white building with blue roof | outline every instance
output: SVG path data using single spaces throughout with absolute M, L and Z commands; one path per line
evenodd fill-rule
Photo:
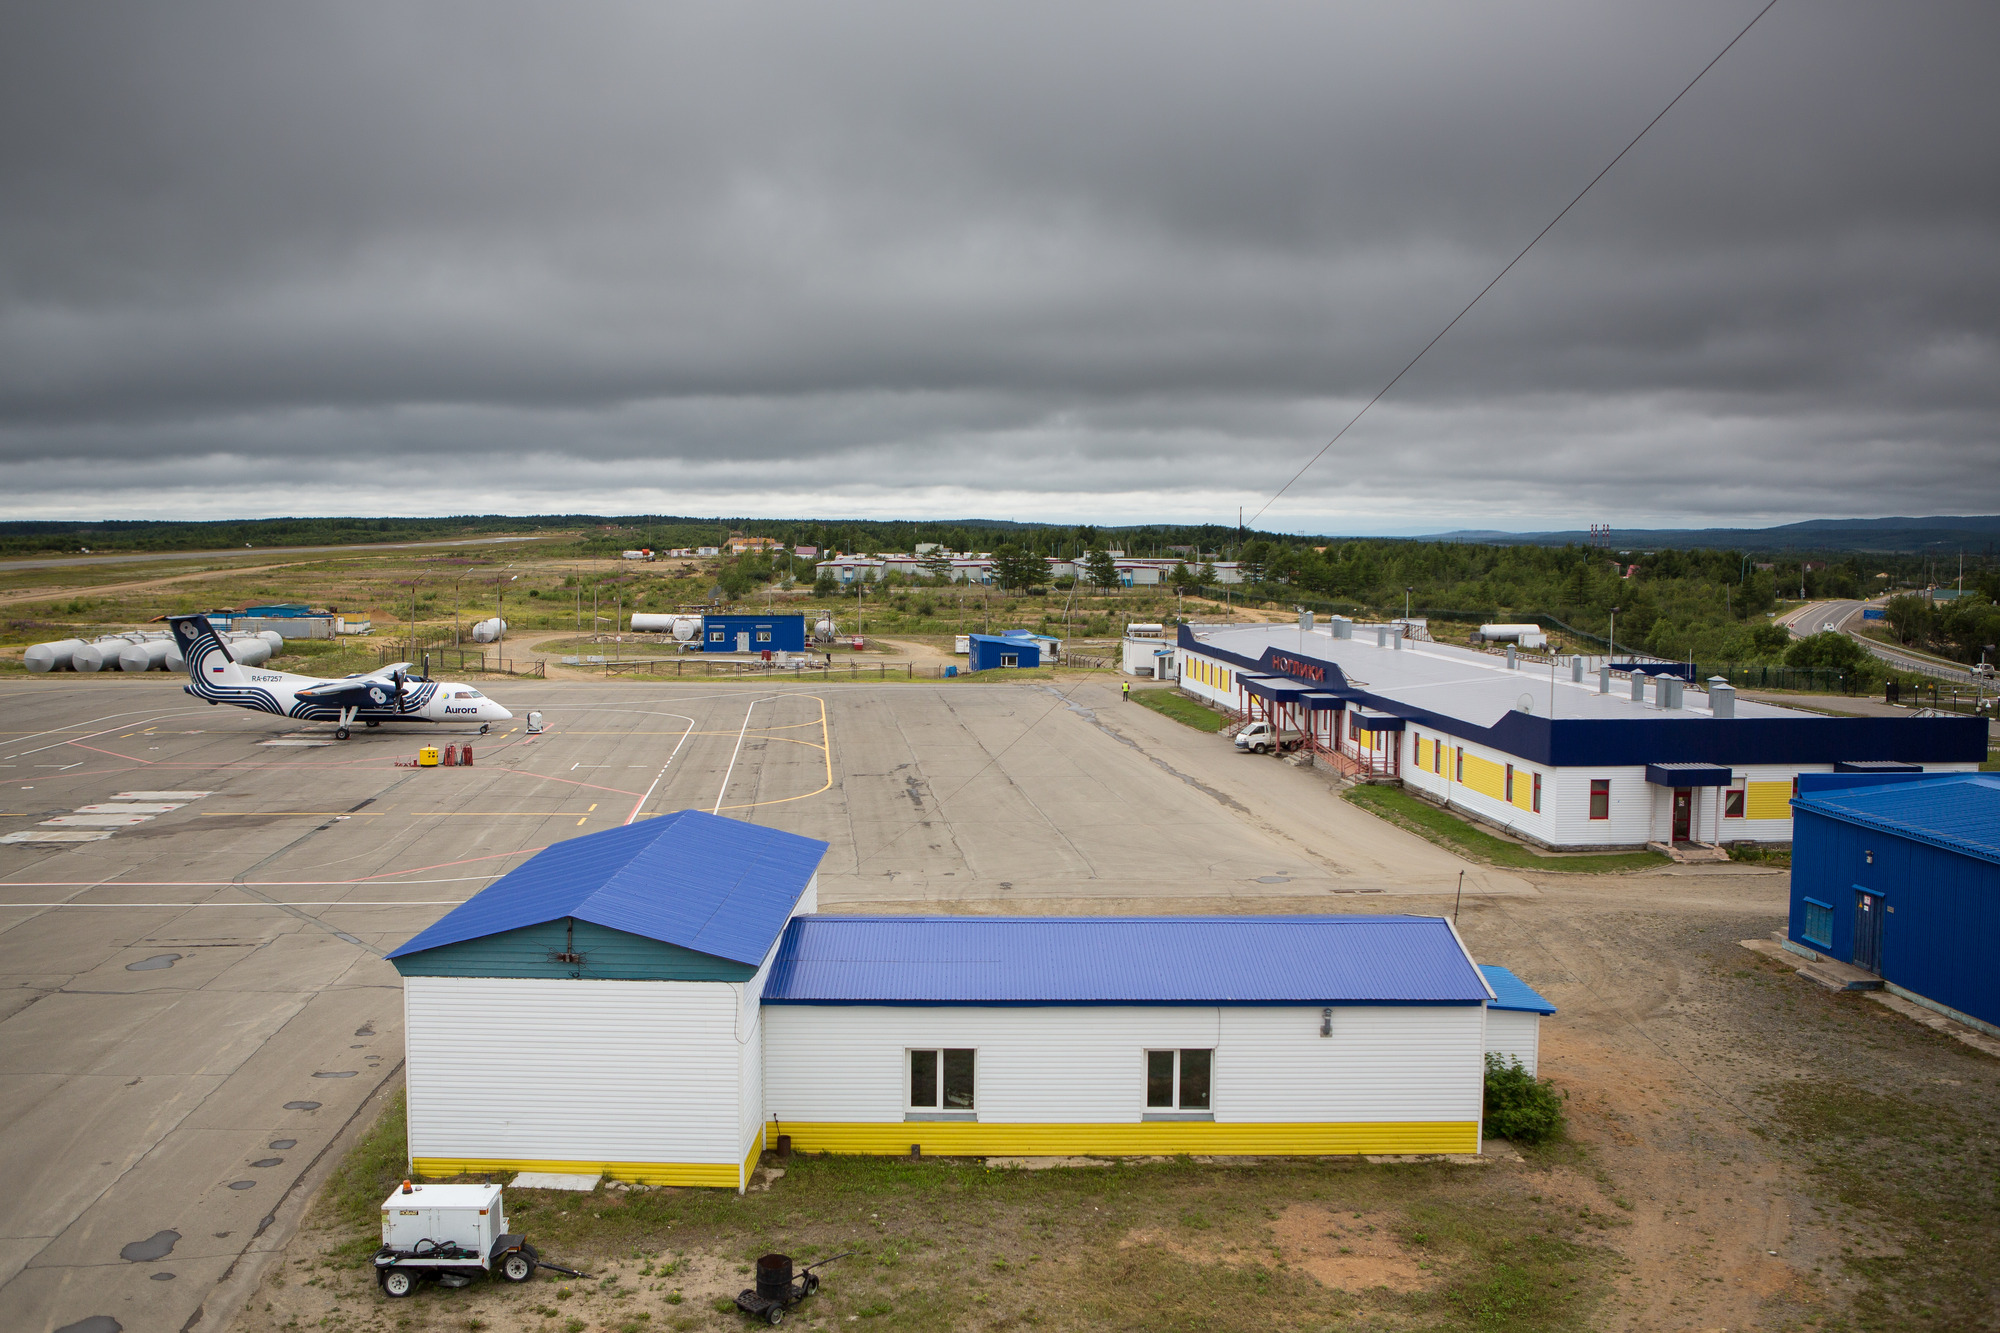
M 1640 664 L 1621 675 L 1546 658 L 1537 661 L 1407 638 L 1398 625 L 1359 625 L 1339 620 L 1307 627 L 1284 624 L 1181 625 L 1172 670 L 1184 692 L 1240 717 L 1270 719 L 1337 767 L 1358 777 L 1400 781 L 1408 790 L 1541 845 L 1566 850 L 1669 844 L 1791 841 L 1794 781 L 1803 773 L 1976 770 L 1986 755 L 1986 722 L 1976 717 L 1836 717 L 1742 699 L 1722 681 L 1700 688 L 1671 674 L 1676 664 Z
M 741 1186 L 771 1132 L 810 1152 L 974 1154 L 1294 1154 L 1478 1152 L 1486 1052 L 1495 1049 L 1535 1065 L 1539 1017 L 1554 1010 L 1510 972 L 1477 967 L 1447 919 L 1411 916 L 1108 917 L 822 916 L 814 913 L 821 842 L 686 810 L 548 848 L 389 955 L 405 982 L 411 1169 L 429 1176 L 526 1169 L 604 1174 L 647 1183 Z

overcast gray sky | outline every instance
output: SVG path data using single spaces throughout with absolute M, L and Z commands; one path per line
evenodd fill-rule
M 1761 0 L 1626 4 L 936 4 L 54 3 L 0 11 L 0 512 L 19 518 L 582 511 L 1226 522 L 1259 507 L 1761 8 Z M 1999 512 L 2000 12 L 1995 6 L 1784 0 L 1446 340 L 1263 518 L 1284 530 L 1414 533 L 1456 527 L 1751 525 L 1823 516 Z

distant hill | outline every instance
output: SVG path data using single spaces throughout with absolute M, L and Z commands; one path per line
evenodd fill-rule
M 1790 550 L 1916 553 L 1928 550 L 1946 552 L 1987 552 L 2000 543 L 2000 516 L 1939 516 L 1922 518 L 1818 519 L 1762 529 L 1722 528 L 1694 529 L 1611 529 L 1609 546 L 1617 551 L 1669 548 L 1705 548 L 1765 552 Z M 1520 533 L 1485 530 L 1462 530 L 1428 535 L 1420 540 L 1540 546 L 1589 545 L 1596 539 L 1587 531 Z

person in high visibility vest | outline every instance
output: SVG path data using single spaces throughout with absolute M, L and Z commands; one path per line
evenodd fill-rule
M 1130 691 L 1130 686 L 1129 681 L 1121 683 L 1121 695 L 1122 701 L 1129 701 Z

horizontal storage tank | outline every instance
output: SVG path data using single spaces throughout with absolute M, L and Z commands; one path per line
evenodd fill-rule
M 659 613 L 633 613 L 630 619 L 630 629 L 635 632 L 668 634 L 679 642 L 689 642 L 698 637 L 701 627 L 701 619 L 698 615 Z
M 822 616 L 814 621 L 812 628 L 813 635 L 817 640 L 824 641 L 830 640 L 837 633 L 837 625 L 831 617 Z
M 266 662 L 273 654 L 272 645 L 260 636 L 250 635 L 233 639 L 227 646 L 231 657 L 241 665 L 256 666 Z
M 150 639 L 143 642 L 129 644 L 118 654 L 117 665 L 120 670 L 126 672 L 142 672 L 164 668 L 171 645 L 166 639 Z
M 84 643 L 71 653 L 71 667 L 78 672 L 93 673 L 101 670 L 108 656 L 114 659 L 118 649 L 102 642 Z
M 78 639 L 66 639 L 35 644 L 26 649 L 23 659 L 28 670 L 34 674 L 72 668 L 72 654 L 86 646 L 85 641 Z
M 168 650 L 163 662 L 165 669 L 172 672 L 185 672 L 186 668 L 185 659 L 176 643 L 171 638 L 168 642 Z
M 273 654 L 282 651 L 285 640 L 283 634 L 274 629 L 264 629 L 256 632 L 255 636 L 262 639 L 269 644 Z
M 1530 623 L 1524 624 L 1494 623 L 1481 625 L 1478 632 L 1480 640 L 1488 642 L 1515 642 L 1525 648 L 1539 648 L 1546 644 L 1545 633 L 1539 625 Z
M 496 617 L 477 622 L 472 628 L 471 637 L 475 643 L 487 643 L 494 642 L 501 638 L 508 626 L 502 619 Z

